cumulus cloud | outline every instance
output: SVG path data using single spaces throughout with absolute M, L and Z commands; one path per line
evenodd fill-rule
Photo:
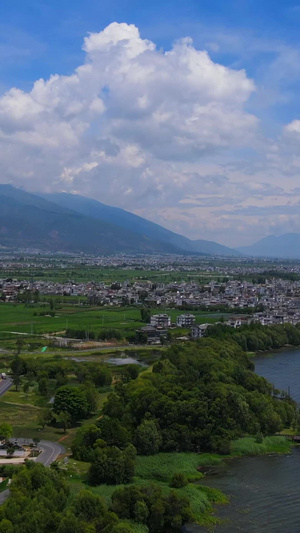
M 14 87 L 0 97 L 0 150 L 2 162 L 1 179 L 33 188 L 58 188 L 76 182 L 76 189 L 85 193 L 88 172 L 91 191 L 94 187 L 99 194 L 106 189 L 105 174 L 111 178 L 115 175 L 128 191 L 134 183 L 137 196 L 155 180 L 164 181 L 162 173 L 156 174 L 159 160 L 171 165 L 176 161 L 195 160 L 224 148 L 243 145 L 253 136 L 257 125 L 257 119 L 244 110 L 244 104 L 256 87 L 243 70 L 236 71 L 213 62 L 205 51 L 195 49 L 190 39 L 186 38 L 175 43 L 170 51 L 158 50 L 153 42 L 142 38 L 134 25 L 112 23 L 101 32 L 89 34 L 84 40 L 83 48 L 86 53 L 86 61 L 69 76 L 52 75 L 48 80 L 38 79 L 29 93 Z M 83 187 L 79 184 L 84 174 Z
M 272 142 L 262 139 L 258 118 L 247 111 L 249 99 L 257 89 L 244 70 L 229 68 L 212 60 L 207 51 L 197 49 L 190 38 L 182 38 L 166 51 L 157 48 L 154 43 L 141 37 L 137 27 L 127 24 L 112 23 L 101 32 L 88 34 L 84 40 L 85 61 L 69 76 L 55 75 L 46 80 L 37 79 L 29 93 L 13 87 L 0 97 L 0 179 L 31 190 L 75 192 L 132 210 L 160 222 L 177 231 L 199 238 L 217 238 L 217 232 L 242 230 L 244 223 L 236 221 L 244 209 L 256 204 L 259 209 L 267 199 L 279 197 L 281 203 L 284 195 L 289 193 L 280 180 L 284 161 L 279 143 L 289 143 L 289 137 L 300 135 L 300 121 L 296 120 L 286 126 L 281 141 Z M 299 161 L 295 152 L 288 164 L 291 188 Z M 249 158 L 248 149 L 262 153 Z

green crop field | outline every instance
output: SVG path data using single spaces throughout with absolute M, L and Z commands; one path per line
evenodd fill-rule
M 186 281 L 195 281 L 201 283 L 205 283 L 215 279 L 223 280 L 223 274 L 221 273 L 203 270 L 183 271 L 179 269 L 174 271 L 152 270 L 103 267 L 94 267 L 86 266 L 66 268 L 57 267 L 51 268 L 23 268 L 18 270 L 8 269 L 2 271 L 2 277 L 10 277 L 20 280 L 41 280 L 59 282 L 64 283 L 69 281 L 80 282 L 94 281 L 97 282 L 110 283 L 118 281 L 123 282 L 127 280 L 131 282 L 144 280 L 167 283 Z
M 141 316 L 140 309 L 131 307 L 100 307 L 65 305 L 55 310 L 55 316 L 39 316 L 40 312 L 45 312 L 45 307 L 27 307 L 23 304 L 4 303 L 0 303 L 0 340 L 5 338 L 12 333 L 24 333 L 32 335 L 39 335 L 45 333 L 52 333 L 63 334 L 66 329 L 85 329 L 88 338 L 89 332 L 99 333 L 103 330 L 108 329 L 118 329 L 124 338 L 127 334 L 133 333 L 145 324 L 141 322 Z M 222 313 L 212 313 L 199 311 L 195 311 L 196 323 L 213 322 L 220 320 Z M 184 312 L 178 309 L 159 309 L 151 309 L 151 314 L 160 313 L 166 313 L 170 315 L 172 322 L 175 322 L 177 316 Z

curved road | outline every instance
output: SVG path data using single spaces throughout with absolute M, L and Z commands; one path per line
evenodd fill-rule
M 6 379 L 2 379 L 0 382 L 0 397 L 4 395 L 9 389 L 13 384 L 13 382 L 11 378 L 7 377 Z
M 39 448 L 42 450 L 38 457 L 34 460 L 47 466 L 48 466 L 61 454 L 65 451 L 64 447 L 57 443 L 43 440 L 39 441 Z M 5 380 L 0 380 L 0 397 L 4 395 L 9 389 L 13 384 L 12 379 L 7 377 Z M 23 439 L 19 438 L 17 439 L 12 439 L 16 442 L 21 445 L 27 444 L 27 445 L 33 442 L 31 439 Z M 9 495 L 9 490 L 4 490 L 0 495 L 0 506 Z
M 34 461 L 39 462 L 48 467 L 52 462 L 56 460 L 57 457 L 65 451 L 64 447 L 57 443 L 41 440 L 39 443 L 39 448 L 42 450 L 39 456 Z M 8 489 L 0 493 L 0 505 L 3 504 L 9 495 L 9 491 Z M 26 443 L 32 442 L 31 439 L 23 439 L 14 439 L 18 444 L 22 445 Z

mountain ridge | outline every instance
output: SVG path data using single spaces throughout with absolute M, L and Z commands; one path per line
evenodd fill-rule
M 278 236 L 274 235 L 270 235 L 263 238 L 251 245 L 239 247 L 237 249 L 240 253 L 254 257 L 264 257 L 294 259 L 300 259 L 300 233 L 286 233 Z
M 96 254 L 129 253 L 160 253 L 237 256 L 241 253 L 212 241 L 200 240 L 191 240 L 181 235 L 175 233 L 159 225 L 123 209 L 109 206 L 90 198 L 65 193 L 45 194 L 35 194 L 16 188 L 11 185 L 0 184 L 0 246 L 8 248 L 30 248 L 51 251 L 80 252 Z
M 79 195 L 75 195 L 67 193 L 54 193 L 52 194 L 43 194 L 42 198 L 49 198 L 54 202 L 61 206 L 67 207 L 86 215 L 108 222 L 114 222 L 129 230 L 133 230 L 150 238 L 163 242 L 167 242 L 187 252 L 214 255 L 239 256 L 240 252 L 222 245 L 213 241 L 200 240 L 191 240 L 159 225 L 123 209 L 104 204 L 96 200 Z

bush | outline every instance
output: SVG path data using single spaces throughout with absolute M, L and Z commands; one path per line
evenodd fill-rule
M 178 472 L 173 475 L 170 484 L 170 486 L 174 488 L 181 488 L 187 485 L 188 483 L 188 481 L 184 473 Z

